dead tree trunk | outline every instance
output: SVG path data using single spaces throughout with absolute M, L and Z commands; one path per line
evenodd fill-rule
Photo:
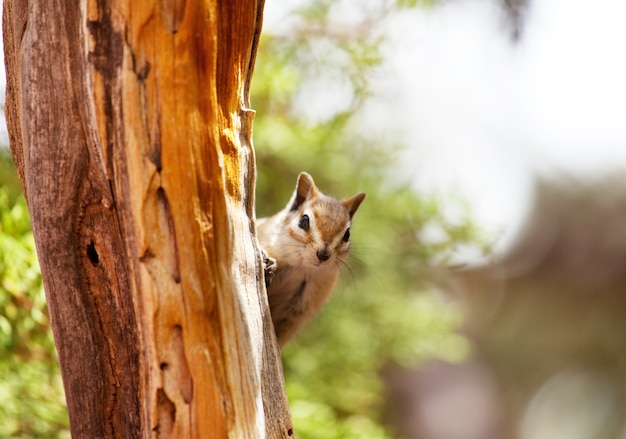
M 186 437 L 287 437 L 293 435 L 283 385 L 279 351 L 274 338 L 262 281 L 260 261 L 253 222 L 255 166 L 250 134 L 254 112 L 249 109 L 248 91 L 261 25 L 263 0 L 55 0 L 47 1 L 5 0 L 3 13 L 7 87 L 6 111 L 12 149 L 28 201 L 66 393 L 73 438 Z

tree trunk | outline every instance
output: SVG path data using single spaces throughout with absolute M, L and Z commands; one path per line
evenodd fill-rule
M 53 0 L 47 1 L 5 0 L 3 14 L 7 88 L 6 112 L 12 150 L 27 197 L 64 382 L 73 438 L 194 437 L 288 437 L 293 435 L 285 394 L 279 353 L 273 333 L 264 288 L 254 222 L 254 156 L 250 138 L 254 112 L 249 109 L 248 91 L 261 25 L 263 0 Z

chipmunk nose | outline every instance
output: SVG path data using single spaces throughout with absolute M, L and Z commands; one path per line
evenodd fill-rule
M 330 258 L 331 254 L 329 249 L 328 246 L 325 246 L 322 250 L 318 250 L 316 253 L 318 258 L 321 262 L 327 261 Z

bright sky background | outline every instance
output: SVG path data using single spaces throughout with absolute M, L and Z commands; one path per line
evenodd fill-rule
M 390 114 L 409 147 L 404 162 L 419 190 L 458 190 L 470 200 L 475 216 L 488 227 L 505 232 L 505 241 L 510 238 L 522 220 L 531 194 L 533 172 L 548 175 L 566 172 L 583 179 L 598 176 L 607 171 L 626 168 L 626 26 L 622 23 L 626 13 L 626 2 L 618 0 L 600 0 L 592 3 L 581 0 L 535 0 L 532 4 L 522 39 L 516 46 L 504 37 L 501 13 L 491 1 L 468 0 L 449 3 L 432 11 L 413 11 L 390 26 L 393 51 L 390 61 L 396 76 L 385 87 L 397 90 L 384 113 Z
M 585 178 L 596 176 L 607 170 L 626 169 L 626 2 L 619 0 L 536 0 L 532 2 L 522 39 L 515 45 L 507 39 L 501 13 L 492 0 L 452 0 L 430 10 L 413 10 L 393 19 L 388 26 L 389 43 L 384 76 L 375 84 L 379 94 L 367 110 L 369 130 L 395 133 L 408 146 L 400 165 L 419 191 L 456 191 L 468 199 L 477 220 L 491 230 L 502 232 L 506 243 L 522 220 L 530 197 L 533 171 L 548 175 L 563 171 Z M 284 25 L 287 11 L 302 0 L 266 0 L 265 31 L 273 32 Z M 316 93 L 317 102 L 309 102 L 312 108 L 333 106 L 334 93 Z M 7 142 L 6 128 L 1 120 L 0 141 Z M 5 75 L 2 61 L 0 85 L 4 90 Z
M 569 173 L 582 179 L 596 177 L 608 171 L 626 168 L 626 27 L 623 23 L 626 13 L 626 2 L 619 0 L 532 0 L 522 39 L 515 45 L 508 38 L 501 11 L 492 0 L 455 0 L 429 10 L 413 10 L 393 19 L 388 26 L 389 41 L 385 74 L 376 85 L 379 94 L 369 107 L 366 127 L 377 132 L 391 132 L 398 135 L 408 147 L 399 164 L 419 191 L 455 191 L 468 199 L 475 218 L 489 230 L 502 234 L 501 246 L 510 242 L 523 219 L 532 196 L 532 178 L 537 173 L 548 176 Z M 266 4 L 265 29 L 270 32 L 285 27 L 285 10 L 299 2 L 295 0 L 268 0 Z M 307 96 L 310 108 L 332 108 L 337 93 L 314 93 Z

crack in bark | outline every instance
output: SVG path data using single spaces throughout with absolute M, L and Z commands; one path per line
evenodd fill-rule
M 170 399 L 162 387 L 157 390 L 157 424 L 152 430 L 157 434 L 157 438 L 172 438 L 176 419 L 176 406 Z
M 175 325 L 171 337 L 171 347 L 173 351 L 178 384 L 182 397 L 186 404 L 190 404 L 193 398 L 193 381 L 185 352 L 185 345 L 182 328 L 180 325 Z
M 161 0 L 162 7 L 161 11 L 164 19 L 167 24 L 169 29 L 172 34 L 176 34 L 178 30 L 183 19 L 186 7 L 186 0 Z
M 179 264 L 179 250 L 173 216 L 167 195 L 163 187 L 159 187 L 156 193 L 157 196 L 159 224 L 162 237 L 160 244 L 164 247 L 160 250 L 163 252 L 163 261 L 166 265 L 168 271 L 176 283 L 180 285 L 181 279 Z

